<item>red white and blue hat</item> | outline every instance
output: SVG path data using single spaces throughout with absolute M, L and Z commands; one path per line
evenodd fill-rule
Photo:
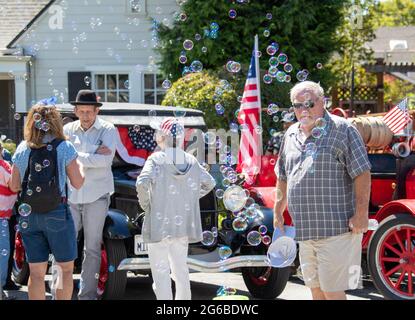
M 183 125 L 179 123 L 178 119 L 173 117 L 169 117 L 160 122 L 155 121 L 151 121 L 150 123 L 150 127 L 161 132 L 166 135 L 175 137 L 180 136 L 183 134 L 184 130 Z

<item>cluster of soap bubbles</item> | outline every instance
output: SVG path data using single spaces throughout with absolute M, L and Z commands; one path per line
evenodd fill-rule
M 230 60 L 226 63 L 225 67 L 228 72 L 234 73 L 238 73 L 241 69 L 241 64 L 238 62 L 231 60 Z

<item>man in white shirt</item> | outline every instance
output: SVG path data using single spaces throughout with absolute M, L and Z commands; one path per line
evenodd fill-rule
M 83 164 L 85 175 L 85 182 L 82 188 L 77 190 L 70 187 L 69 203 L 77 231 L 84 229 L 84 257 L 82 265 L 81 280 L 78 296 L 79 300 L 97 300 L 97 289 L 101 258 L 101 249 L 103 228 L 110 202 L 110 196 L 114 191 L 114 186 L 111 165 L 115 153 L 116 139 L 116 130 L 114 125 L 97 117 L 101 104 L 97 100 L 96 94 L 89 90 L 80 90 L 78 94 L 76 100 L 70 103 L 75 106 L 74 111 L 79 120 L 64 125 L 64 132 L 74 145 L 78 153 L 78 160 Z

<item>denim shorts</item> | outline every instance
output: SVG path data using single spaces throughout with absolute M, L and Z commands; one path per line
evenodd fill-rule
M 27 217 L 20 216 L 19 223 L 19 229 L 22 235 L 23 244 L 26 252 L 26 258 L 29 263 L 33 263 L 48 262 L 49 254 L 53 254 L 56 262 L 68 262 L 77 259 L 77 238 L 73 219 L 67 204 L 60 204 L 56 209 L 46 213 L 39 213 L 33 212 Z

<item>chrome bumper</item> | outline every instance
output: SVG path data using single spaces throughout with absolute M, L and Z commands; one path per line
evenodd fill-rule
M 212 262 L 203 261 L 198 259 L 192 258 L 187 258 L 187 263 L 190 270 L 201 272 L 222 272 L 242 267 L 269 267 L 269 264 L 267 262 L 267 256 L 263 255 L 251 255 L 249 256 L 238 256 L 229 258 L 225 260 Z M 119 265 L 117 269 L 129 271 L 150 269 L 149 258 L 127 258 L 122 261 Z

